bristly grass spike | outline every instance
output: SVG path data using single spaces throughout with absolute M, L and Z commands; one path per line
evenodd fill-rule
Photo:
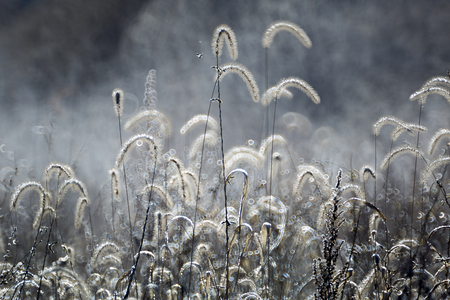
M 234 33 L 229 26 L 224 24 L 219 26 L 214 30 L 212 42 L 212 49 L 214 57 L 221 57 L 224 40 L 227 45 L 228 51 L 230 56 L 232 60 L 236 60 L 238 57 L 238 52 L 237 41 Z
M 115 88 L 112 93 L 112 96 L 114 107 L 115 112 L 117 116 L 118 116 L 122 115 L 123 111 L 124 94 L 123 90 L 119 88 Z
M 307 48 L 312 48 L 312 43 L 310 39 L 304 30 L 297 25 L 291 22 L 287 21 L 277 21 L 269 26 L 266 30 L 263 36 L 262 40 L 262 44 L 264 48 L 269 48 L 271 45 L 276 34 L 282 31 L 286 31 L 292 34 Z

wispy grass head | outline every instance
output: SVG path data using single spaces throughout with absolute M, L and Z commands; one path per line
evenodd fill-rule
M 227 45 L 228 51 L 230 56 L 232 60 L 236 60 L 238 57 L 238 52 L 237 41 L 235 35 L 233 31 L 228 25 L 222 24 L 215 29 L 213 34 L 212 45 L 212 49 L 214 57 L 221 57 L 224 40 Z
M 306 48 L 312 48 L 312 43 L 310 39 L 304 30 L 294 23 L 287 21 L 277 21 L 269 26 L 266 30 L 263 36 L 262 40 L 262 44 L 264 48 L 269 48 L 271 45 L 276 34 L 282 31 L 286 31 L 294 35 Z
M 220 67 L 221 71 L 219 74 L 219 80 L 222 80 L 225 75 L 230 73 L 234 73 L 240 76 L 246 84 L 252 98 L 254 102 L 259 102 L 259 89 L 257 84 L 252 74 L 247 68 L 240 64 L 234 63 L 230 64 L 227 64 Z
M 321 102 L 320 97 L 318 94 L 308 83 L 301 79 L 294 77 L 289 77 L 291 78 L 282 79 L 277 85 L 276 93 L 275 96 L 277 100 L 283 92 L 283 90 L 290 87 L 294 87 L 304 92 L 315 104 L 319 104 Z

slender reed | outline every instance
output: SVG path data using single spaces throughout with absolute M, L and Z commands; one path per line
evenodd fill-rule
M 221 51 L 220 51 L 223 39 L 221 35 L 225 34 L 227 38 L 228 46 L 230 52 L 230 56 L 237 58 L 237 44 L 235 41 L 234 32 L 233 35 L 230 28 L 222 25 L 222 27 L 219 26 L 215 31 L 212 44 L 213 46 L 213 53 L 216 58 L 216 66 L 215 68 L 217 72 L 216 82 L 217 88 L 217 97 L 216 99 L 218 103 L 219 113 L 219 122 L 221 145 L 222 167 L 223 188 L 224 192 L 225 221 L 226 241 L 225 249 L 226 261 L 226 275 L 225 298 L 228 299 L 229 291 L 229 256 L 227 251 L 229 243 L 229 237 L 228 228 L 229 226 L 227 205 L 227 192 L 225 180 L 225 163 L 224 158 L 223 135 L 222 112 L 221 105 L 222 103 L 220 91 L 220 78 L 222 70 L 219 67 L 219 58 Z M 236 51 L 234 53 L 233 48 L 236 47 Z

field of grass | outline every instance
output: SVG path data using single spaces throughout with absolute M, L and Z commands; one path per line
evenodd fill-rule
M 273 62 L 277 57 L 273 45 L 280 41 L 278 36 L 295 41 L 296 53 L 314 49 L 314 38 L 293 22 L 279 21 L 267 26 L 262 37 L 259 74 L 254 74 L 239 56 L 239 46 L 245 45 L 226 24 L 212 29 L 211 46 L 202 44 L 195 58 L 212 67 L 201 70 L 210 76 L 201 114 L 186 116 L 182 122 L 159 110 L 161 100 L 156 91 L 161 84 L 154 69 L 142 80 L 144 99 L 129 94 L 127 86 L 118 86 L 111 93 L 109 117 L 101 118 L 103 124 L 92 128 L 91 138 L 105 144 L 105 134 L 114 135 L 115 144 L 104 146 L 91 163 L 93 170 L 88 176 L 78 174 L 78 159 L 83 159 L 83 147 L 76 143 L 77 153 L 67 153 L 63 131 L 51 115 L 48 123 L 29 128 L 39 140 L 32 145 L 46 149 L 44 163 L 30 164 L 5 143 L 0 144 L 2 163 L 0 172 L 2 205 L 0 250 L 2 254 L 0 299 L 412 299 L 447 299 L 449 291 L 450 227 L 449 176 L 446 171 L 450 159 L 448 122 L 426 104 L 440 98 L 450 101 L 450 75 L 426 78 L 405 103 L 413 101 L 418 115 L 403 121 L 394 115 L 380 115 L 371 127 L 360 129 L 372 138 L 348 156 L 339 152 L 342 133 L 328 126 L 314 128 L 308 115 L 295 111 L 280 110 L 290 99 L 314 106 L 320 112 L 323 100 L 313 85 L 298 77 L 285 77 L 269 83 Z M 238 145 L 232 136 L 248 136 L 240 120 L 258 122 L 250 131 L 253 137 Z M 230 109 L 229 90 L 237 90 L 245 105 Z M 108 167 L 109 175 L 95 172 L 95 164 L 107 164 L 112 152 L 116 158 Z M 60 163 L 55 157 L 77 157 L 68 164 Z M 239 116 L 230 124 L 230 113 Z M 289 62 L 277 62 L 277 70 Z M 448 105 L 442 101 L 432 108 Z M 177 129 L 173 123 L 185 123 Z M 338 162 L 342 157 L 350 163 Z

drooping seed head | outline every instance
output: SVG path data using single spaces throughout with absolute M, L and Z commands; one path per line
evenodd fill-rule
M 271 24 L 266 30 L 263 36 L 262 40 L 262 44 L 264 48 L 269 48 L 273 41 L 273 39 L 278 32 L 285 31 L 292 33 L 306 48 L 312 48 L 312 43 L 310 39 L 307 35 L 304 30 L 294 23 L 287 21 L 278 21 L 278 22 Z
M 224 40 L 227 45 L 230 56 L 232 60 L 236 60 L 238 56 L 238 51 L 236 38 L 234 33 L 228 25 L 222 24 L 215 29 L 213 35 L 212 43 L 212 47 L 213 55 L 217 57 L 221 57 L 222 51 Z

